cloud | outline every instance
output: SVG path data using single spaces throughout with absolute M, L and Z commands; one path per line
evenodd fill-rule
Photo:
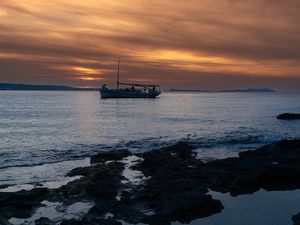
M 153 0 L 149 1 L 139 0 L 91 0 L 71 2 L 66 0 L 38 1 L 8 0 L 0 3 L 0 75 L 2 81 L 36 83 L 50 83 L 83 86 L 98 86 L 100 81 L 114 82 L 117 57 L 122 57 L 122 79 L 160 83 L 168 87 L 183 85 L 187 87 L 198 86 L 202 88 L 218 86 L 230 87 L 229 80 L 237 86 L 245 85 L 245 81 L 255 80 L 258 85 L 278 85 L 270 77 L 287 81 L 281 83 L 285 89 L 293 88 L 300 79 L 300 13 L 300 3 L 296 0 L 278 0 L 274 1 L 264 0 L 243 1 L 223 0 L 193 0 L 187 1 Z M 80 76 L 74 68 L 85 68 L 93 73 Z

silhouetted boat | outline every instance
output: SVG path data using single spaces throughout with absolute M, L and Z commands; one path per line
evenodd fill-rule
M 101 98 L 154 98 L 158 96 L 161 92 L 159 89 L 159 85 L 149 84 L 143 84 L 127 83 L 123 83 L 119 82 L 120 72 L 120 61 L 118 61 L 117 85 L 117 89 L 111 89 L 107 88 L 105 83 L 100 90 Z M 125 86 L 124 88 L 120 88 L 120 85 Z

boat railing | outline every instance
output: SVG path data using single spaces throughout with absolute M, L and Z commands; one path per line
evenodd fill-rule
M 139 84 L 127 83 L 123 83 L 119 82 L 118 84 L 124 86 L 131 86 L 130 88 L 126 87 L 127 88 L 122 88 L 118 87 L 117 90 L 118 91 L 134 92 L 145 93 L 160 93 L 159 85 L 151 84 Z M 101 89 L 104 90 L 109 90 L 106 84 L 103 84 Z

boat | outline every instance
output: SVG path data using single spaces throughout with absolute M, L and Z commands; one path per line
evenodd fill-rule
M 129 83 L 125 83 L 119 82 L 120 72 L 120 59 L 118 62 L 117 84 L 117 89 L 111 89 L 107 88 L 107 85 L 105 84 L 100 88 L 100 92 L 101 98 L 105 99 L 108 98 L 156 98 L 161 92 L 159 88 L 159 85 L 153 84 L 143 84 Z

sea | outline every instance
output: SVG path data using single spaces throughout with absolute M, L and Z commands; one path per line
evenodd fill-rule
M 100 99 L 99 93 L 95 91 L 88 92 L 83 91 L 0 91 L 0 187 L 12 185 L 63 181 L 66 173 L 74 167 L 89 165 L 89 156 L 101 151 L 108 151 L 114 149 L 127 149 L 133 152 L 141 152 L 156 149 L 183 141 L 193 145 L 198 156 L 204 161 L 237 156 L 240 151 L 255 149 L 263 145 L 284 139 L 300 138 L 300 121 L 284 121 L 276 119 L 277 115 L 286 112 L 300 112 L 300 94 L 268 93 L 217 93 L 165 92 L 155 99 Z
M 285 121 L 276 119 L 277 115 L 285 112 L 300 113 L 300 94 L 274 93 L 217 93 L 165 92 L 157 99 L 100 99 L 99 92 L 71 91 L 0 91 L 0 192 L 11 192 L 43 186 L 50 188 L 56 188 L 74 179 L 65 177 L 66 173 L 75 167 L 86 166 L 90 165 L 90 156 L 98 152 L 116 149 L 127 149 L 133 152 L 141 152 L 158 149 L 182 141 L 194 146 L 197 157 L 204 161 L 208 161 L 228 157 L 236 157 L 240 151 L 253 150 L 263 145 L 285 139 L 300 138 L 300 121 Z M 232 197 L 228 194 L 211 193 L 215 199 L 220 199 L 226 208 L 220 213 L 209 217 L 191 221 L 190 225 L 220 224 L 273 225 L 292 224 L 291 216 L 299 211 L 300 191 L 270 192 L 261 190 L 254 194 Z M 171 225 L 181 225 L 178 221 Z

